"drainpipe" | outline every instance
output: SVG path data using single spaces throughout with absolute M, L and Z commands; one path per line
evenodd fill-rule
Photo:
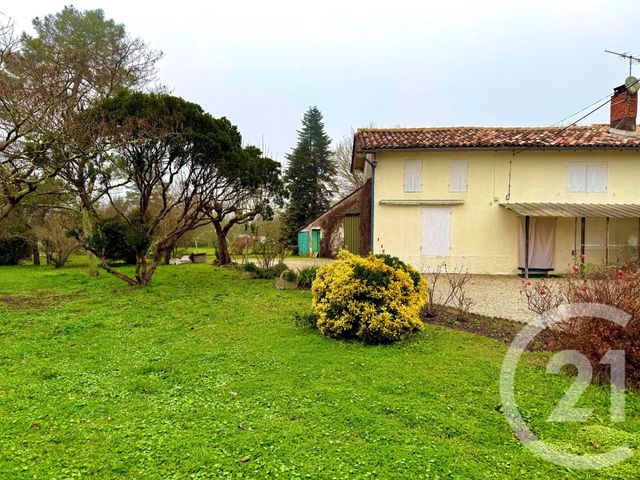
M 370 245 L 372 254 L 374 250 L 374 219 L 375 197 L 375 173 L 377 164 L 376 155 L 375 153 L 365 154 L 365 161 L 370 165 L 372 169 L 371 184 L 371 195 L 370 218 Z

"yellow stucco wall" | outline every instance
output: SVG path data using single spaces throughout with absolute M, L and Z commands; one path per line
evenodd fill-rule
M 381 151 L 376 153 L 373 248 L 375 252 L 383 251 L 400 257 L 421 268 L 430 268 L 446 259 L 450 264 L 463 266 L 473 273 L 502 274 L 517 274 L 518 242 L 518 216 L 498 205 L 505 202 L 509 181 L 509 163 L 512 159 L 511 190 L 511 202 L 640 203 L 640 153 L 613 151 L 526 151 L 515 156 L 509 151 L 480 151 Z M 452 209 L 451 224 L 451 257 L 444 258 L 420 256 L 422 205 L 381 205 L 380 200 L 464 200 L 464 204 L 447 207 Z M 608 193 L 570 193 L 566 191 L 566 173 L 570 161 L 608 161 Z M 555 264 L 557 272 L 567 272 L 575 262 L 573 258 L 575 222 L 573 218 L 560 218 L 557 223 Z M 604 258 L 605 219 L 589 218 L 587 222 L 587 261 L 599 264 Z M 610 243 L 614 245 L 638 244 L 638 219 L 610 219 Z M 404 159 L 422 159 L 423 189 L 418 193 L 403 192 Z M 449 193 L 449 164 L 453 159 L 466 159 L 468 163 L 468 191 L 463 193 Z M 611 247 L 610 260 L 624 259 L 636 254 L 636 249 L 627 247 Z

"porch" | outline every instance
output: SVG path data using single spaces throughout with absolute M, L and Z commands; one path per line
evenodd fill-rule
M 559 250 L 566 249 L 566 243 L 571 242 L 571 254 L 575 265 L 582 259 L 588 262 L 608 265 L 639 257 L 640 229 L 640 204 L 534 203 L 502 203 L 501 206 L 521 217 L 519 233 L 519 268 L 527 279 L 532 271 L 541 270 L 551 271 L 556 269 L 557 254 L 556 241 L 560 240 Z M 562 229 L 557 228 L 561 223 Z

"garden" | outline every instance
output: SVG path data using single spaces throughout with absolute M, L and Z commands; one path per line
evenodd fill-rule
M 334 146 L 317 106 L 310 106 L 303 116 L 297 142 L 283 163 L 269 156 L 267 147 L 250 145 L 227 116 L 215 117 L 193 101 L 172 95 L 157 76 L 162 54 L 98 10 L 68 8 L 33 20 L 32 30 L 21 32 L 9 17 L 0 16 L 0 405 L 0 478 L 528 478 L 637 478 L 640 462 L 636 457 L 596 473 L 557 466 L 536 456 L 510 427 L 514 405 L 501 401 L 499 378 L 508 345 L 523 325 L 470 312 L 474 302 L 490 300 L 468 294 L 469 274 L 443 265 L 433 272 L 421 272 L 386 253 L 358 256 L 341 250 L 336 261 L 295 258 L 297 232 L 342 197 L 362 186 L 365 178 L 351 172 L 351 136 Z M 632 314 L 627 330 L 585 318 L 563 323 L 524 354 L 514 374 L 517 403 L 524 421 L 537 438 L 580 458 L 621 447 L 640 448 L 640 327 L 640 270 L 637 265 L 592 270 L 583 261 L 572 275 L 554 284 L 524 282 L 520 293 L 531 311 L 548 317 L 557 305 L 579 302 L 604 303 Z M 571 369 L 546 373 L 555 350 L 563 348 L 583 350 L 598 379 L 584 388 L 576 406 L 593 409 L 585 422 L 547 422 L 576 377 Z M 625 350 L 628 390 L 613 391 L 605 381 L 615 373 L 600 364 L 606 349 Z M 612 402 L 625 399 L 626 416 L 610 423 Z
M 637 478 L 638 458 L 597 473 L 565 470 L 539 459 L 515 438 L 501 411 L 498 380 L 506 345 L 493 339 L 426 323 L 423 329 L 398 342 L 372 345 L 356 339 L 330 339 L 295 319 L 311 311 L 311 290 L 277 290 L 272 279 L 243 279 L 238 270 L 204 265 L 161 266 L 152 287 L 132 289 L 111 275 L 86 276 L 86 257 L 73 257 L 65 268 L 23 265 L 0 268 L 0 442 L 3 446 L 0 473 L 2 478 L 258 478 Z M 624 443 L 637 448 L 640 431 L 640 397 L 628 393 L 626 421 L 612 427 L 608 422 L 609 388 L 591 385 L 580 402 L 595 409 L 592 419 L 582 424 L 551 424 L 544 421 L 571 383 L 570 377 L 545 374 L 548 352 L 526 353 L 517 375 L 518 399 L 522 412 L 541 438 L 550 439 L 574 453 L 595 453 Z

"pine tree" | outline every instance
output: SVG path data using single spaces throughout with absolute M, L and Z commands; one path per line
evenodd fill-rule
M 298 142 L 291 154 L 287 155 L 288 165 L 285 175 L 285 180 L 289 195 L 289 203 L 284 218 L 284 236 L 295 243 L 295 230 L 317 217 L 329 207 L 334 193 L 336 169 L 330 148 L 331 140 L 325 132 L 322 115 L 317 107 L 313 106 L 308 109 L 302 120 L 302 127 L 298 132 Z

